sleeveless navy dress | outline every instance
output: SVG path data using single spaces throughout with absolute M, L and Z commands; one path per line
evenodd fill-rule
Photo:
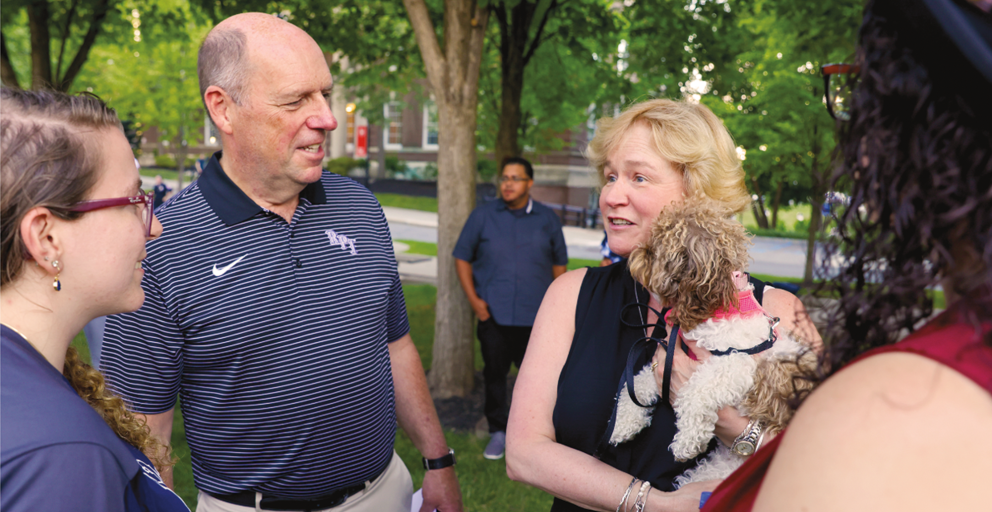
M 644 337 L 644 330 L 637 326 L 646 323 L 647 307 L 627 306 L 635 303 L 648 304 L 649 293 L 630 276 L 626 259 L 610 266 L 588 269 L 579 292 L 575 315 L 575 333 L 569 353 L 559 378 L 553 420 L 557 442 L 591 455 L 614 467 L 651 483 L 652 487 L 661 491 L 672 491 L 674 478 L 696 464 L 706 453 L 686 462 L 676 462 L 669 448 L 676 432 L 674 411 L 664 403 L 655 407 L 651 424 L 632 439 L 615 447 L 603 441 L 614 407 L 619 384 L 625 368 L 629 351 L 637 340 Z M 553 512 L 587 510 L 566 501 L 556 498 L 552 507 Z M 647 351 L 634 367 L 638 372 L 652 357 L 653 351 Z M 662 324 L 654 328 L 651 336 L 657 338 L 664 336 L 665 330 Z M 716 446 L 715 438 L 710 444 L 710 451 Z M 640 320 L 639 309 L 645 320 Z M 627 325 L 621 321 L 621 313 Z

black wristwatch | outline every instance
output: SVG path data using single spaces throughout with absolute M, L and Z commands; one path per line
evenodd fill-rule
M 456 462 L 453 449 L 449 448 L 448 454 L 438 458 L 432 459 L 422 458 L 425 469 L 430 470 L 440 469 L 452 466 L 456 464 Z

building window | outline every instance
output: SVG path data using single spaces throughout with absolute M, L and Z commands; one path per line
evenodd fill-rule
M 383 137 L 386 142 L 385 149 L 402 149 L 402 108 L 399 102 L 390 102 L 384 105 L 384 132 Z
M 438 149 L 438 112 L 437 105 L 432 99 L 426 101 L 423 110 L 423 141 L 422 145 L 424 149 Z

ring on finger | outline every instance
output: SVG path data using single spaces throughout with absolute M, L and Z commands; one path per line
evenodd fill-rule
M 659 365 L 659 363 L 657 362 L 653 362 L 651 366 L 651 370 L 654 371 L 656 370 Z

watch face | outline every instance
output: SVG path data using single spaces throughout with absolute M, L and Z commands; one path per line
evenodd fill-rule
M 736 444 L 733 449 L 737 454 L 743 457 L 749 456 L 754 452 L 755 448 L 754 444 L 748 441 L 741 441 Z

